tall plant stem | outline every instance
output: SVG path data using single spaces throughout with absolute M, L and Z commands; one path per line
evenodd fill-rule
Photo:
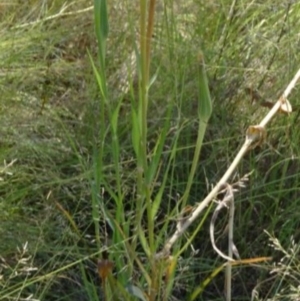
M 149 76 L 150 69 L 151 53 L 151 42 L 153 33 L 154 23 L 155 8 L 156 0 L 151 0 L 149 6 L 148 20 L 147 35 L 146 51 L 147 63 L 147 75 Z

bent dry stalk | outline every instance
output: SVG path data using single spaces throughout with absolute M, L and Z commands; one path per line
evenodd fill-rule
M 168 239 L 163 248 L 162 251 L 156 254 L 156 258 L 167 257 L 170 255 L 171 249 L 174 243 L 183 235 L 186 230 L 196 219 L 204 209 L 205 209 L 218 193 L 223 186 L 225 185 L 239 163 L 247 151 L 257 146 L 262 143 L 266 135 L 265 127 L 276 114 L 279 110 L 284 113 L 288 113 L 292 112 L 291 106 L 287 98 L 290 93 L 295 86 L 300 77 L 300 68 L 294 77 L 287 87 L 282 95 L 273 107 L 258 125 L 253 126 L 249 126 L 246 132 L 246 136 L 245 141 L 240 150 L 233 161 L 228 169 L 220 180 L 207 196 L 195 209 L 192 213 L 190 217 L 185 220 L 176 230 L 174 234 Z

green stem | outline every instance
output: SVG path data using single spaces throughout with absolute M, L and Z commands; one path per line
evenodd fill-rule
M 207 126 L 207 123 L 200 121 L 199 123 L 197 140 L 192 163 L 191 169 L 189 174 L 188 179 L 187 185 L 183 196 L 181 200 L 182 208 L 186 206 L 187 200 L 189 196 L 190 190 L 193 183 L 194 176 L 197 169 L 201 150 L 203 141 Z

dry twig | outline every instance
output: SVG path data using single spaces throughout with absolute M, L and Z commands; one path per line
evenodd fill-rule
M 183 235 L 186 230 L 196 219 L 200 214 L 209 204 L 215 197 L 228 181 L 228 180 L 247 151 L 261 144 L 264 140 L 266 136 L 265 126 L 266 126 L 276 114 L 276 113 L 280 111 L 286 113 L 291 113 L 292 109 L 290 104 L 287 98 L 290 93 L 295 86 L 300 76 L 300 68 L 294 77 L 287 87 L 283 94 L 268 113 L 258 125 L 253 126 L 249 126 L 246 132 L 246 136 L 245 141 L 240 150 L 237 154 L 235 158 L 228 169 L 220 180 L 207 196 L 195 209 L 192 213 L 190 217 L 188 217 L 169 239 L 164 246 L 163 250 L 155 256 L 158 257 L 164 257 L 169 256 L 172 247 L 175 242 Z

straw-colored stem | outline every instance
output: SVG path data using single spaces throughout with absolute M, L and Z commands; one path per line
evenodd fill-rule
M 147 37 L 146 51 L 147 63 L 147 73 L 149 77 L 150 62 L 151 60 L 151 44 L 153 32 L 154 25 L 154 21 L 155 9 L 156 0 L 150 0 L 149 7 L 148 18 Z
M 247 134 L 246 139 L 243 145 L 228 169 L 225 173 L 221 179 L 217 184 L 202 202 L 198 205 L 189 218 L 186 219 L 184 223 L 180 226 L 166 243 L 162 251 L 159 255 L 165 255 L 169 253 L 173 245 L 182 235 L 185 231 L 195 220 L 200 214 L 209 204 L 214 198 L 223 186 L 226 183 L 245 154 L 250 148 L 257 145 L 257 139 L 261 138 L 256 135 Z M 258 126 L 251 128 L 259 128 L 263 130 L 265 127 L 279 110 L 287 99 L 287 97 L 295 86 L 296 83 L 300 77 L 300 68 L 280 98 Z
M 193 212 L 191 215 L 173 235 L 166 244 L 163 251 L 168 253 L 173 245 L 177 240 L 193 222 L 199 215 L 209 204 L 217 194 L 223 186 L 226 183 L 240 161 L 241 159 L 247 151 L 252 142 L 253 141 L 247 140 L 246 140 L 236 157 L 226 172 L 221 179 L 217 184 L 207 196 L 197 207 Z
M 233 238 L 234 218 L 234 209 L 235 211 L 234 199 L 232 199 L 232 200 L 229 207 L 229 212 L 228 231 L 228 257 L 233 258 Z M 232 266 L 230 263 L 226 266 L 225 279 L 225 280 L 226 301 L 231 301 L 231 293 L 232 273 Z

